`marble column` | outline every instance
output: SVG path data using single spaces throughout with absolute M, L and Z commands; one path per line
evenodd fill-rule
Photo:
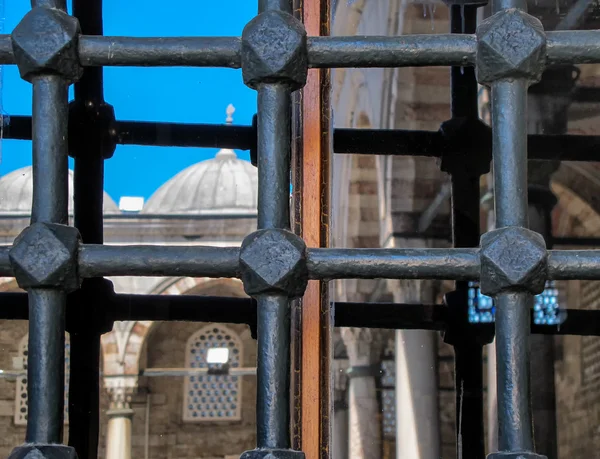
M 334 411 L 333 426 L 332 459 L 350 459 L 348 450 L 349 444 L 349 423 L 347 371 L 349 363 L 347 359 L 334 359 L 332 368 L 334 372 L 333 378 L 334 382 Z
M 106 459 L 131 459 L 132 455 L 132 423 L 133 411 L 130 406 L 131 396 L 135 390 L 132 387 L 120 386 L 109 388 L 110 400 L 109 410 L 107 411 L 108 421 L 106 445 Z
M 440 434 L 436 333 L 422 330 L 396 330 L 396 459 L 438 459 L 441 453 Z M 433 282 L 421 281 L 395 281 L 393 288 L 395 302 L 433 304 L 437 288 Z
M 376 377 L 379 373 L 378 368 L 383 344 L 382 333 L 378 330 L 363 328 L 344 328 L 341 333 L 349 358 L 348 387 L 349 425 L 349 457 L 353 459 L 380 459 L 382 452 L 381 434 L 382 426 L 379 405 L 376 392 Z

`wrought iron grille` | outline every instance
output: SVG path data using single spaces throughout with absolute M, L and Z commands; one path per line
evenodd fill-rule
M 548 280 L 600 279 L 600 252 L 593 250 L 548 250 L 543 236 L 528 229 L 527 159 L 593 161 L 600 140 L 588 137 L 527 135 L 525 128 L 527 90 L 550 65 L 600 63 L 600 31 L 544 31 L 539 20 L 527 14 L 525 0 L 496 0 L 490 17 L 475 30 L 476 4 L 452 5 L 452 34 L 390 37 L 308 37 L 289 0 L 259 0 L 259 14 L 246 26 L 241 37 L 139 38 L 102 36 L 101 1 L 74 0 L 73 16 L 66 14 L 66 0 L 32 0 L 32 9 L 10 35 L 0 35 L 0 64 L 17 64 L 22 77 L 33 84 L 33 117 L 8 117 L 4 129 L 5 137 L 33 140 L 34 194 L 31 223 L 10 247 L 0 248 L 0 276 L 15 276 L 25 294 L 2 294 L 1 317 L 8 319 L 29 318 L 29 413 L 25 445 L 16 448 L 11 457 L 20 458 L 38 449 L 43 457 L 97 457 L 99 335 L 111 329 L 113 320 L 203 320 L 247 323 L 256 328 L 258 339 L 257 449 L 243 454 L 243 459 L 305 457 L 290 447 L 290 301 L 303 295 L 309 279 L 379 278 L 457 280 L 457 286 L 442 305 L 383 305 L 373 310 L 366 304 L 336 303 L 335 325 L 444 330 L 446 341 L 455 346 L 457 384 L 473 396 L 465 398 L 458 430 L 461 434 L 461 458 L 483 458 L 481 351 L 494 334 L 494 324 L 471 324 L 468 319 L 469 282 L 478 281 L 483 294 L 494 297 L 498 380 L 499 449 L 491 458 L 535 458 L 529 391 L 529 333 L 600 335 L 597 312 L 570 311 L 561 327 L 531 325 L 531 303 Z M 290 228 L 289 204 L 292 92 L 305 86 L 308 68 L 373 67 L 401 67 L 405 66 L 452 66 L 452 118 L 437 132 L 336 129 L 332 140 L 336 153 L 398 154 L 442 157 L 441 167 L 452 175 L 454 249 L 337 249 L 308 247 Z M 102 197 L 103 161 L 111 157 L 117 143 L 218 147 L 251 150 L 259 171 L 258 230 L 246 237 L 241 248 L 102 246 Z M 241 68 L 245 84 L 257 90 L 258 112 L 254 127 L 168 124 L 171 137 L 156 137 L 161 124 L 115 120 L 113 108 L 103 100 L 101 68 L 105 66 L 181 66 Z M 253 300 L 182 297 L 172 298 L 115 294 L 103 276 L 152 276 L 239 277 Z M 479 237 L 479 177 L 488 171 L 493 156 L 496 229 Z M 70 446 L 61 445 L 63 420 L 64 327 L 71 335 Z M 492 130 L 477 119 L 477 81 L 492 88 Z M 75 157 L 75 227 L 67 226 L 67 155 Z M 93 317 L 94 329 L 83 328 L 81 316 Z M 75 82 L 75 100 L 69 106 L 67 88 Z M 466 146 L 461 138 L 468 134 L 478 149 Z M 464 6 L 464 31 L 459 25 Z

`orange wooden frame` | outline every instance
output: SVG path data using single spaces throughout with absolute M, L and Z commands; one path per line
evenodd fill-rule
M 294 316 L 295 346 L 295 368 L 294 447 L 302 450 L 308 459 L 329 459 L 330 405 L 330 348 L 331 320 L 327 283 L 311 280 Z M 331 151 L 330 70 L 310 69 L 306 86 L 295 97 L 295 139 L 294 158 L 295 174 L 294 178 L 295 230 L 301 234 L 309 247 L 327 247 L 329 243 L 330 159 Z M 303 20 L 308 36 L 330 35 L 330 0 L 299 0 L 296 12 Z

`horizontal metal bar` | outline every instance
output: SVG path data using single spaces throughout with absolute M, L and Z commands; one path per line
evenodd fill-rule
M 242 150 L 253 150 L 256 145 L 256 129 L 251 126 L 234 126 L 207 124 L 193 124 L 127 121 L 117 121 L 115 130 L 116 144 L 213 148 L 228 148 Z M 370 129 L 354 129 L 338 128 L 333 131 L 334 153 L 346 154 L 350 153 L 361 154 L 440 157 L 453 147 L 440 131 L 425 131 Z M 600 136 L 560 135 L 528 135 L 529 159 L 548 160 L 597 161 L 600 148 Z M 8 116 L 4 117 L 4 138 L 27 140 L 31 139 L 31 118 L 26 116 Z
M 308 38 L 309 66 L 316 68 L 359 68 L 378 67 L 451 66 L 465 66 L 474 64 L 476 55 L 476 39 L 475 35 L 457 34 L 439 34 L 435 35 L 406 35 L 390 37 L 384 36 L 360 36 L 312 37 Z
M 600 30 L 579 30 L 577 31 L 551 31 L 547 32 L 547 48 L 548 64 L 562 65 L 563 64 L 577 64 L 600 63 L 600 50 L 597 45 L 600 39 Z
M 119 246 L 97 245 L 82 245 L 79 255 L 79 271 L 81 276 L 85 278 L 108 276 L 178 276 L 201 277 L 238 277 L 238 270 L 239 248 L 210 247 L 190 246 L 185 247 L 153 246 Z
M 164 38 L 142 37 L 88 36 L 83 35 L 79 41 L 79 49 L 82 66 L 151 66 L 155 67 L 168 66 L 218 67 L 241 68 L 241 39 L 237 37 L 170 37 Z
M 254 329 L 256 325 L 256 306 L 250 298 L 241 298 L 189 295 L 155 295 L 111 294 L 104 302 L 108 317 L 117 321 L 181 321 L 247 324 Z M 400 329 L 445 330 L 451 313 L 447 306 L 443 305 L 384 303 L 331 302 L 334 313 L 334 323 L 336 327 L 359 327 L 389 329 Z M 600 336 L 600 311 L 576 309 L 561 309 L 560 312 L 564 319 L 560 325 L 535 325 L 532 320 L 531 332 L 535 334 L 547 334 L 593 336 Z M 28 320 L 28 299 L 26 293 L 12 292 L 1 292 L 0 297 L 0 320 Z M 78 308 L 82 305 L 73 297 L 68 296 L 67 317 L 71 308 Z M 470 324 L 476 329 L 493 328 L 495 324 L 480 324 Z
M 12 269 L 9 258 L 9 254 L 10 246 L 0 246 L 0 277 L 7 277 L 12 276 Z
M 548 275 L 549 279 L 558 280 L 600 280 L 600 250 L 551 250 L 548 254 Z
M 372 67 L 445 66 L 460 66 L 473 65 L 476 53 L 476 36 L 466 34 L 433 34 L 429 35 L 406 35 L 398 37 L 363 36 L 335 37 L 309 37 L 309 66 L 316 68 Z M 82 35 L 79 41 L 81 59 L 83 66 L 182 66 L 239 68 L 241 64 L 241 40 L 237 37 L 118 37 Z M 600 53 L 596 45 L 599 39 L 600 30 L 580 30 L 576 31 L 547 31 L 547 48 L 548 64 L 580 64 L 600 62 Z M 0 37 L 0 64 L 14 64 L 10 35 L 3 33 Z
M 211 370 L 208 368 L 151 368 L 140 371 L 140 376 L 149 377 L 180 376 L 184 376 L 207 375 L 211 374 Z M 219 374 L 224 374 L 234 376 L 247 376 L 256 375 L 256 367 L 243 367 L 241 368 L 230 368 Z
M 14 59 L 12 47 L 12 43 L 10 35 L 6 34 L 2 34 L 0 37 L 0 64 L 14 64 Z
M 172 377 L 185 376 L 208 375 L 213 373 L 207 368 L 151 368 L 140 371 L 139 375 L 105 375 L 100 372 L 100 376 L 107 378 L 134 377 L 140 376 L 149 377 Z M 256 375 L 256 367 L 239 367 L 237 368 L 230 368 L 220 374 L 235 376 L 249 376 Z M 27 376 L 27 370 L 0 370 L 0 379 L 7 379 L 11 380 Z
M 308 258 L 309 274 L 312 279 L 339 279 L 358 278 L 369 279 L 378 278 L 401 279 L 434 279 L 457 280 L 475 280 L 479 278 L 479 249 L 324 249 L 310 249 Z

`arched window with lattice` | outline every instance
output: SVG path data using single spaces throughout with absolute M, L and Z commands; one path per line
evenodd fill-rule
M 27 375 L 17 377 L 16 389 L 14 421 L 16 425 L 26 425 L 28 412 L 28 390 Z M 68 420 L 68 402 L 69 384 L 70 362 L 70 338 L 68 332 L 65 337 L 65 369 L 64 416 L 65 424 Z M 28 341 L 28 335 L 24 335 L 19 345 L 18 365 L 19 369 L 27 371 Z
M 242 382 L 241 377 L 225 374 L 202 374 L 187 376 L 184 381 L 183 420 L 188 422 L 219 421 L 233 421 L 241 419 L 241 398 Z M 241 341 L 237 333 L 222 325 L 214 324 L 200 329 L 189 338 L 186 348 L 186 368 L 206 368 L 217 371 L 227 367 L 232 368 L 240 367 L 243 361 L 243 349 Z

